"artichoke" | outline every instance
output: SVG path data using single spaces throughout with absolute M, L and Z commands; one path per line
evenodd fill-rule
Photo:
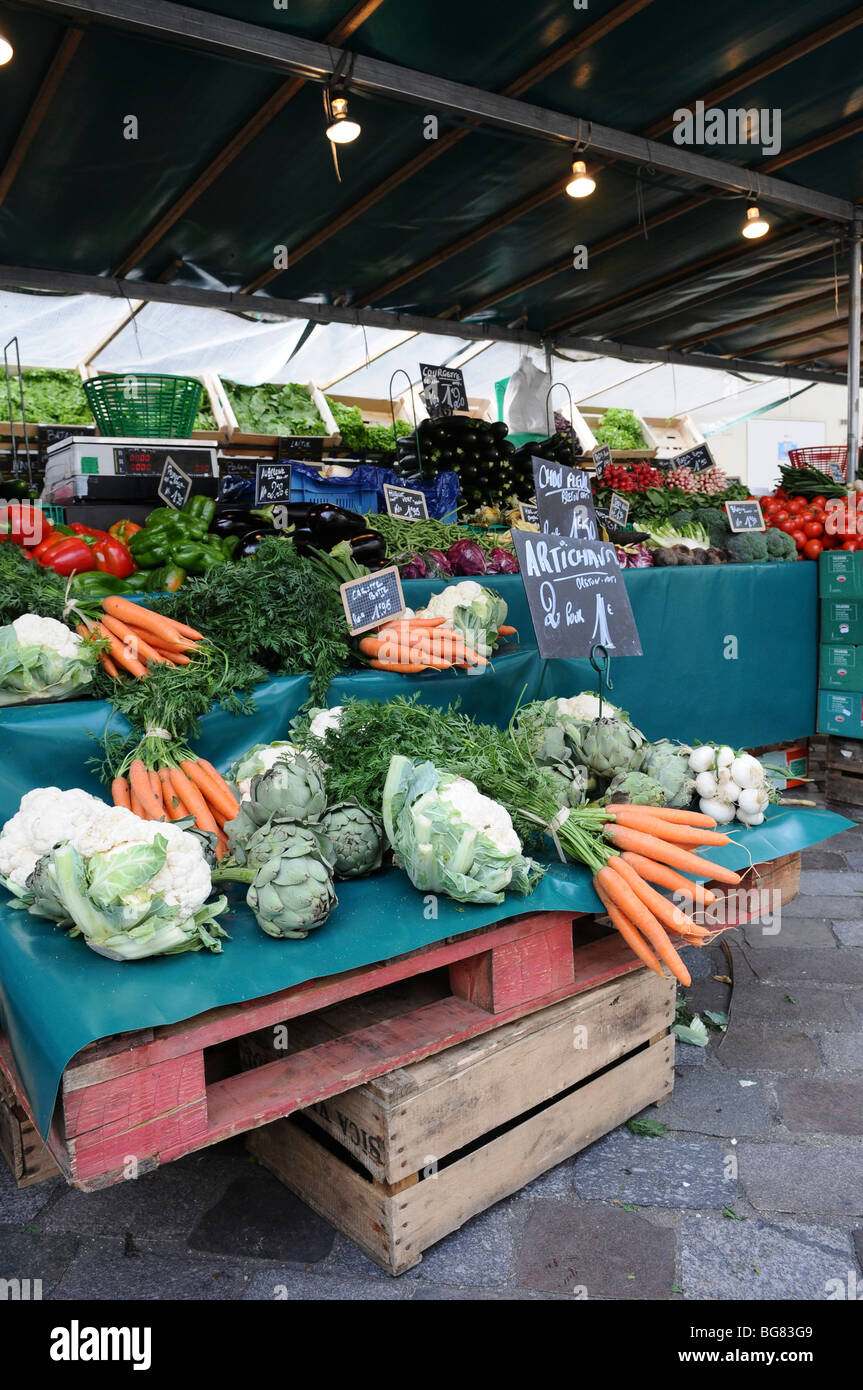
M 332 841 L 323 828 L 317 825 L 302 826 L 296 820 L 279 817 L 273 817 L 253 833 L 241 851 L 243 857 L 241 861 L 257 870 L 272 860 L 281 858 L 284 853 L 293 853 L 299 831 L 312 842 L 318 854 L 332 872 L 335 862 L 335 853 Z
M 246 844 L 256 830 L 273 818 L 310 822 L 318 822 L 326 807 L 326 794 L 319 764 L 301 754 L 291 759 L 280 759 L 265 772 L 252 778 L 249 799 L 241 803 L 237 818 L 226 823 L 225 828 L 232 854 L 239 860 Z
M 348 801 L 331 806 L 325 813 L 321 825 L 322 829 L 329 838 L 333 847 L 335 874 L 337 878 L 346 879 L 358 877 L 370 873 L 381 866 L 383 851 L 383 825 L 379 817 L 356 802 Z
M 618 717 L 596 719 L 587 726 L 580 740 L 580 752 L 585 763 L 598 777 L 610 778 L 641 769 L 646 741 L 645 736 L 625 719 Z
M 301 825 L 294 821 L 275 820 L 262 827 L 250 839 L 246 849 L 254 856 L 243 868 L 228 864 L 213 873 L 213 881 L 230 880 L 249 884 L 246 899 L 264 933 L 279 938 L 303 938 L 314 928 L 323 924 L 338 902 L 333 886 L 331 863 L 322 851 L 331 852 L 331 843 L 318 828 Z
M 655 806 L 663 806 L 667 804 L 665 791 L 662 785 L 642 771 L 636 771 L 618 775 L 611 781 L 602 800 L 606 804 L 616 801 L 623 801 L 635 804 Z
M 689 767 L 689 756 L 692 751 L 689 746 L 663 739 L 646 747 L 641 770 L 661 784 L 665 792 L 667 806 L 683 809 L 690 805 L 695 793 L 695 782 Z

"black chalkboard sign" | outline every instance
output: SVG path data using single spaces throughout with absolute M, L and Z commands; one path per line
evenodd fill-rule
M 611 448 L 606 445 L 599 445 L 594 451 L 592 456 L 595 471 L 598 478 L 601 478 L 605 469 L 612 461 L 612 455 Z
M 700 444 L 676 455 L 668 461 L 673 467 L 685 467 L 694 472 L 700 472 L 715 466 L 715 462 L 706 444 Z
M 512 536 L 519 562 L 540 656 L 544 658 L 587 658 L 595 644 L 600 643 L 611 656 L 641 655 L 641 644 L 614 546 L 610 542 L 572 539 L 552 534 L 545 535 L 513 529 Z
M 95 425 L 82 425 L 68 426 L 48 424 L 39 424 L 37 431 L 37 440 L 40 462 L 44 465 L 47 460 L 47 451 L 50 446 L 67 438 L 80 437 L 95 437 L 96 429 Z
M 534 457 L 532 461 L 540 528 L 545 533 L 597 540 L 598 531 L 589 475 L 585 470 Z
M 428 520 L 428 509 L 425 495 L 421 490 L 398 486 L 390 484 L 384 484 L 385 504 L 387 513 L 391 516 L 409 520 Z
M 273 462 L 262 461 L 256 465 L 255 492 L 255 506 L 286 502 L 290 500 L 291 478 L 291 463 L 283 461 Z
M 321 461 L 323 457 L 324 436 L 280 436 L 278 444 L 278 460 L 289 459 Z
M 422 378 L 424 402 L 430 418 L 435 419 L 452 415 L 455 411 L 467 411 L 468 405 L 463 374 L 461 370 L 420 363 L 420 369 Z
M 192 478 L 168 455 L 163 466 L 157 491 L 159 497 L 169 506 L 181 511 L 186 503 L 190 494 L 192 485 Z
M 539 525 L 539 513 L 538 508 L 535 502 L 519 502 L 519 509 L 521 520 L 528 525 Z
M 731 501 L 724 503 L 731 531 L 735 533 L 747 531 L 765 531 L 765 524 L 758 501 L 743 501 L 735 502 Z
M 628 500 L 614 492 L 611 497 L 609 508 L 609 515 L 612 522 L 623 527 L 627 525 L 630 508 L 630 504 Z
M 341 596 L 348 625 L 352 635 L 358 635 L 402 615 L 406 609 L 398 568 L 392 566 L 344 583 L 340 587 Z
M 830 462 L 829 467 L 830 475 L 833 481 L 838 484 L 844 486 L 846 481 L 842 471 L 841 465 L 834 462 Z

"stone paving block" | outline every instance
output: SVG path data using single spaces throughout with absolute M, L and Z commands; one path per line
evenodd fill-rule
M 51 1237 L 1 1229 L 0 1234 L 0 1280 L 29 1280 L 29 1295 L 31 1299 L 36 1299 L 36 1288 L 33 1281 L 41 1281 L 41 1296 L 43 1300 L 49 1299 L 69 1264 L 77 1253 L 79 1242 L 75 1236 Z
M 860 1019 L 855 1007 L 857 991 L 838 991 L 811 984 L 772 984 L 755 981 L 750 983 L 740 980 L 734 989 L 734 1015 L 749 1022 L 765 1022 L 800 1025 L 818 1024 L 830 1031 L 857 1031 L 860 1026 Z M 863 1003 L 863 994 L 858 1002 Z
M 826 1034 L 819 1040 L 827 1067 L 838 1070 L 863 1071 L 863 1035 L 839 1034 Z
M 693 980 L 709 980 L 716 974 L 726 973 L 727 963 L 719 947 L 715 946 L 702 948 L 692 946 L 682 948 L 681 954 Z
M 753 1086 L 739 1086 L 739 1079 L 750 1080 L 745 1071 L 732 1072 L 712 1066 L 686 1072 L 676 1082 L 671 1099 L 660 1107 L 652 1106 L 642 1113 L 647 1117 L 659 1120 L 671 1130 L 721 1137 L 768 1134 L 772 1123 L 767 1101 L 767 1090 L 763 1079 Z
M 852 1233 L 852 1239 L 858 1262 L 863 1271 L 863 1229 L 855 1229 Z
M 270 1272 L 259 1272 L 251 1276 L 241 1297 L 243 1301 L 273 1301 L 278 1309 L 280 1303 L 299 1301 L 404 1301 L 411 1295 L 414 1286 L 406 1284 L 404 1280 L 385 1275 L 381 1281 L 372 1281 L 342 1277 L 325 1277 L 318 1272 L 306 1273 L 295 1269 L 281 1270 L 277 1269 Z
M 712 978 L 693 980 L 692 984 L 679 992 L 687 1000 L 693 1012 L 702 1013 L 706 1009 L 716 1012 L 727 1012 L 731 996 L 731 987 L 718 982 Z M 727 962 L 723 961 L 724 969 L 718 968 L 715 973 L 724 975 L 727 971 Z
M 859 849 L 855 849 L 844 854 L 843 856 L 848 865 L 851 869 L 856 871 L 863 870 L 863 850 Z
M 424 1301 L 526 1301 L 535 1300 L 572 1302 L 571 1296 L 565 1294 L 555 1295 L 534 1290 L 515 1288 L 507 1288 L 496 1290 L 466 1287 L 452 1288 L 427 1286 L 415 1284 L 411 1302 Z
M 18 1190 L 4 1159 L 0 1156 L 0 1226 L 19 1228 L 24 1225 L 35 1222 L 41 1226 L 41 1214 L 48 1205 L 68 1190 L 65 1180 L 59 1176 Z
M 520 1199 L 534 1200 L 540 1198 L 571 1198 L 573 1190 L 573 1166 L 576 1159 L 570 1158 L 531 1181 L 514 1196 Z
M 774 951 L 778 948 L 812 949 L 818 947 L 836 949 L 836 940 L 831 929 L 831 921 L 826 918 L 810 918 L 782 916 L 779 920 L 779 932 L 775 931 L 776 922 L 747 923 L 744 930 L 746 943 L 749 948 Z
M 82 1192 L 68 1187 L 46 1214 L 42 1223 L 46 1230 L 75 1232 L 86 1235 L 116 1235 L 127 1230 L 138 1236 L 188 1234 L 206 1210 L 216 1202 L 235 1175 L 248 1173 L 250 1165 L 247 1158 L 224 1157 L 203 1151 L 165 1165 L 152 1173 L 94 1192 Z
M 675 1045 L 674 1068 L 686 1068 L 694 1066 L 703 1066 L 706 1061 L 709 1048 L 700 1047 L 696 1045 L 682 1042 L 678 1039 Z
M 759 1144 L 742 1142 L 738 1147 L 740 1185 L 752 1206 L 761 1212 L 794 1214 L 825 1218 L 845 1218 L 863 1216 L 863 1153 L 856 1149 L 828 1147 L 816 1144 L 794 1144 L 771 1142 Z
M 624 1127 L 614 1131 L 585 1150 L 576 1158 L 573 1169 L 574 1190 L 580 1198 L 621 1202 L 634 1205 L 686 1208 L 720 1207 L 734 1199 L 736 1184 L 724 1176 L 725 1154 L 723 1146 L 712 1140 L 689 1140 L 681 1138 L 635 1136 Z
M 289 1260 L 310 1264 L 319 1262 L 329 1255 L 335 1240 L 335 1229 L 274 1177 L 261 1168 L 234 1180 L 214 1206 L 204 1213 L 188 1237 L 189 1249 L 226 1256 Z
M 778 1086 L 779 1108 L 782 1121 L 789 1130 L 810 1134 L 827 1133 L 854 1135 L 863 1134 L 863 1081 L 830 1081 L 821 1079 L 781 1078 Z
M 834 946 L 827 948 L 818 948 L 799 950 L 782 946 L 759 954 L 757 965 L 762 978 L 769 982 L 791 981 L 803 984 L 808 983 L 838 985 L 854 985 L 863 984 L 863 952 Z
M 583 1286 L 589 1299 L 668 1300 L 674 1280 L 675 1232 L 651 1224 L 642 1216 L 615 1207 L 592 1204 L 569 1206 L 553 1202 L 540 1202 L 529 1215 L 521 1233 L 516 1263 L 516 1279 L 521 1286 L 551 1293 L 568 1294 Z
M 863 922 L 841 921 L 832 921 L 832 930 L 841 945 L 849 947 L 863 947 Z
M 421 1263 L 399 1277 L 405 1280 L 420 1278 L 442 1285 L 466 1285 L 486 1287 L 498 1287 L 512 1277 L 513 1243 L 510 1214 L 516 1202 L 510 1198 L 472 1219 L 459 1229 L 423 1253 Z M 391 1278 L 352 1243 L 340 1235 L 322 1272 L 356 1278 L 387 1279 Z
M 732 1220 L 709 1212 L 699 1216 L 682 1212 L 679 1223 L 681 1262 L 680 1284 L 687 1300 L 774 1300 L 811 1301 L 827 1299 L 830 1279 L 846 1278 L 851 1256 L 850 1242 L 843 1231 L 828 1227 L 777 1224 L 763 1219 Z
M 770 1070 L 785 1071 L 818 1069 L 821 1063 L 821 1056 L 816 1042 L 807 1034 L 789 1027 L 770 1027 L 732 1023 L 728 1032 L 714 1051 L 715 1058 L 726 1067 L 747 1070 Z
M 810 896 L 849 896 L 863 892 L 863 872 L 847 871 L 835 871 L 811 869 L 804 865 L 800 882 L 800 894 Z
M 798 916 L 813 918 L 824 917 L 841 920 L 858 919 L 863 915 L 863 898 L 853 894 L 847 896 L 822 894 L 806 895 L 802 894 L 782 907 L 783 917 Z
M 805 872 L 810 869 L 833 870 L 843 870 L 846 866 L 854 869 L 863 869 L 863 852 L 853 853 L 846 855 L 836 850 L 818 845 L 802 852 L 802 867 Z M 858 859 L 859 863 L 852 863 L 853 858 Z
M 192 1300 L 225 1301 L 242 1299 L 246 1287 L 246 1272 L 236 1264 L 219 1264 L 191 1259 L 143 1254 L 127 1257 L 120 1253 L 110 1254 L 100 1247 L 82 1252 L 72 1261 L 53 1296 L 58 1301 L 96 1300 L 125 1301 L 133 1300 L 162 1301 Z

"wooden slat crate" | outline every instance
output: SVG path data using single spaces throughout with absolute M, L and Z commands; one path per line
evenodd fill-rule
M 842 803 L 852 806 L 863 806 L 863 741 L 830 735 L 826 741 L 826 763 L 825 792 L 828 801 Z
M 574 917 L 570 911 L 525 914 L 406 955 L 244 1003 L 217 1008 L 189 1020 L 108 1038 L 82 1049 L 65 1068 L 47 1146 L 68 1182 L 86 1191 L 99 1189 L 297 1111 L 379 1076 L 641 968 L 619 935 L 587 916 Z M 281 1055 L 255 1071 L 242 1070 L 238 1040 L 377 989 L 444 970 L 448 985 L 420 1006 L 408 999 L 399 1014 L 298 1052 Z M 29 1122 L 33 1120 L 8 1042 L 0 1033 L 0 1068 Z M 726 927 L 751 915 L 746 900 L 741 898 L 738 913 L 718 926 Z M 753 873 L 779 873 L 771 866 L 757 866 Z
M 609 1131 L 652 1102 L 667 1099 L 673 1087 L 673 1039 L 667 1031 L 674 1017 L 675 983 L 641 968 L 634 972 L 373 1081 L 319 1105 L 298 1118 L 280 1120 L 249 1135 L 246 1143 L 253 1155 L 306 1202 L 356 1242 L 374 1260 L 395 1275 L 417 1264 L 423 1251 L 479 1213 Z M 393 1006 L 384 998 L 341 1006 L 301 1022 L 299 1045 L 360 1024 L 365 1017 Z
M 5 1077 L 0 1072 L 0 1151 L 18 1188 L 23 1188 L 59 1175 L 59 1169 L 27 1113 L 16 1100 L 14 1092 Z

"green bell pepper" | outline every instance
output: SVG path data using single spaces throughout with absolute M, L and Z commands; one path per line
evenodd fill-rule
M 70 586 L 70 595 L 77 601 L 95 600 L 115 595 L 122 595 L 129 591 L 130 581 L 102 572 L 95 570 L 75 575 Z
M 193 494 L 187 501 L 183 509 L 183 514 L 202 521 L 207 531 L 215 515 L 217 505 L 215 500 L 203 494 Z

